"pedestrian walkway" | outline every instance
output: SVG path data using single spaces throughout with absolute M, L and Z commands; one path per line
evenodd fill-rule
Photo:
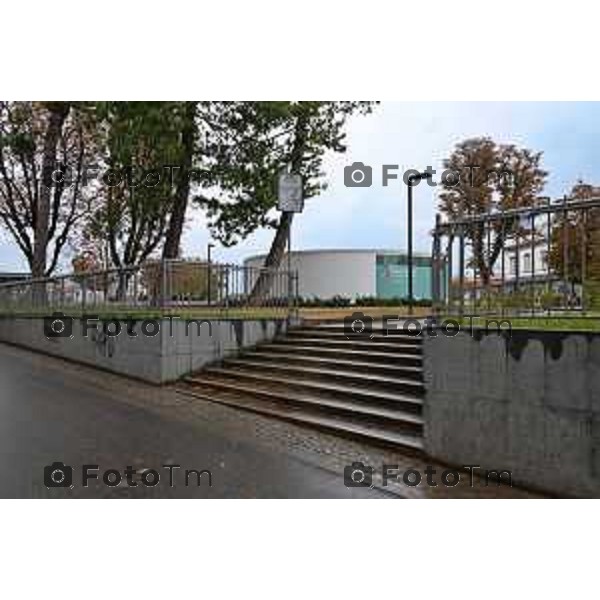
M 378 472 L 382 464 L 395 464 L 402 471 L 412 468 L 425 472 L 427 461 L 407 454 L 252 412 L 180 394 L 172 388 L 160 388 L 58 359 L 0 344 L 0 377 L 3 392 L 0 399 L 0 497 L 104 497 L 361 498 L 513 498 L 536 497 L 526 491 L 476 480 L 473 488 L 464 476 L 456 487 L 410 487 L 394 481 L 382 487 Z M 43 485 L 43 468 L 57 459 L 75 467 L 94 462 L 104 467 L 124 468 L 131 461 L 138 468 L 152 468 L 172 460 L 190 468 L 204 467 L 214 470 L 214 488 L 103 488 L 99 487 L 47 490 Z M 347 488 L 344 483 L 344 468 L 358 461 L 375 468 L 373 488 Z M 447 466 L 432 465 L 440 474 Z

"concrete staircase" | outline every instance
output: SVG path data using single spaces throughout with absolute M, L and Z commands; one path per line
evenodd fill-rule
M 401 447 L 405 451 L 421 453 L 423 432 L 422 401 L 424 393 L 421 339 L 397 330 L 385 337 L 381 331 L 374 330 L 371 337 L 347 337 L 340 322 L 306 326 L 288 331 L 286 335 L 210 367 L 186 377 L 178 386 L 179 391 L 197 397 L 333 431 L 337 433 Z

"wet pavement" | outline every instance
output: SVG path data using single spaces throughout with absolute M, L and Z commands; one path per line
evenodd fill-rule
M 398 464 L 400 469 L 426 467 L 422 461 L 302 427 L 209 402 L 194 400 L 169 388 L 159 388 L 0 343 L 0 498 L 128 497 L 217 498 L 381 498 L 426 497 L 528 497 L 528 493 L 505 486 L 460 485 L 452 488 L 420 486 L 411 487 L 395 482 L 383 487 L 375 474 L 372 487 L 347 488 L 344 484 L 344 467 L 355 460 L 374 465 Z M 44 479 L 44 468 L 58 461 L 72 468 L 72 487 L 46 487 Z M 97 465 L 99 469 L 90 468 L 90 473 L 99 477 L 89 480 L 87 488 L 82 485 L 82 465 Z M 121 477 L 120 485 L 109 486 L 102 482 L 103 474 L 111 468 L 120 472 L 107 475 L 110 483 Z M 125 470 L 128 466 L 137 471 L 127 477 Z M 139 473 L 146 469 L 146 486 Z

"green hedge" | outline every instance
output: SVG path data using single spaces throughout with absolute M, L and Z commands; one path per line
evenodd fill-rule
M 431 300 L 413 300 L 411 304 L 407 298 L 393 297 L 395 298 L 383 298 L 372 296 L 358 296 L 354 302 L 350 298 L 343 296 L 337 295 L 327 299 L 315 297 L 303 298 L 299 298 L 299 306 L 303 308 L 343 308 L 352 306 L 379 307 L 395 307 L 400 306 L 402 307 L 411 305 L 421 307 L 430 307 L 432 304 Z

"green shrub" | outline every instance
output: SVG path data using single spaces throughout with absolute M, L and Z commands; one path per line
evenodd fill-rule
M 539 294 L 538 299 L 540 307 L 546 310 L 556 309 L 561 307 L 563 303 L 563 295 L 556 292 L 551 291 L 547 291 Z
M 358 296 L 354 302 L 349 298 L 340 295 L 336 295 L 331 298 L 323 299 L 316 297 L 311 297 L 299 298 L 299 306 L 305 308 L 343 308 L 351 306 L 362 307 L 405 307 L 409 305 L 408 299 L 399 297 L 387 298 L 381 298 L 369 295 L 363 296 Z M 431 307 L 433 302 L 429 299 L 417 299 L 412 302 L 413 306 L 418 307 Z

